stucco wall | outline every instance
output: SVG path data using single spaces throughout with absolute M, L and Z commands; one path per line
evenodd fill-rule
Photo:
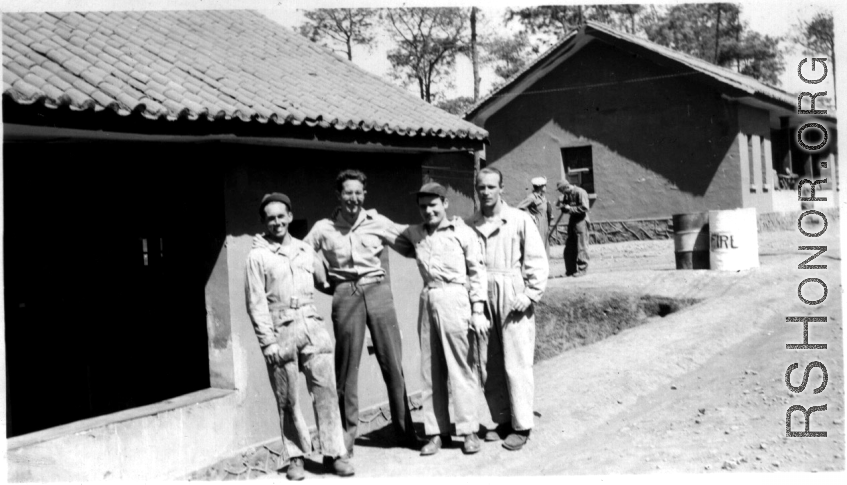
M 563 175 L 561 148 L 592 145 L 596 196 L 590 216 L 595 221 L 663 217 L 677 213 L 741 207 L 742 202 L 739 186 L 740 166 L 735 146 L 738 120 L 734 104 L 722 99 L 719 92 L 686 76 L 657 78 L 671 73 L 668 69 L 595 41 L 552 71 L 487 119 L 483 127 L 490 132 L 491 145 L 487 150 L 487 163 L 504 171 L 506 201 L 516 203 L 529 191 L 529 178 L 540 174 L 555 182 Z M 555 197 L 555 183 L 548 184 L 548 197 Z
M 263 230 L 257 214 L 258 202 L 263 194 L 273 191 L 283 192 L 291 197 L 295 220 L 306 219 L 309 229 L 319 219 L 330 215 L 337 204 L 334 181 L 337 173 L 344 168 L 360 168 L 368 177 L 366 207 L 375 209 L 398 223 L 415 223 L 419 218 L 412 193 L 421 185 L 421 156 L 367 153 L 352 153 L 239 146 L 226 147 L 238 155 L 239 163 L 231 165 L 226 176 L 227 252 L 233 341 L 236 348 L 236 383 L 243 383 L 246 394 L 241 419 L 249 420 L 244 424 L 249 430 L 245 444 L 271 439 L 279 435 L 276 407 L 259 347 L 246 311 L 244 299 L 244 266 L 253 236 Z M 418 341 L 416 334 L 417 298 L 421 285 L 414 261 L 404 259 L 395 253 L 388 260 L 389 274 L 403 339 L 403 363 L 410 392 L 420 388 Z M 360 368 L 360 409 L 386 402 L 387 396 L 376 358 L 365 350 Z M 331 297 L 319 294 L 316 303 L 318 310 L 324 317 L 327 330 L 333 335 L 330 318 Z M 301 381 L 301 400 L 304 413 L 312 423 L 312 416 L 305 384 Z
M 282 190 L 292 198 L 295 220 L 304 220 L 300 227 L 305 232 L 320 218 L 329 216 L 336 204 L 334 177 L 343 168 L 361 168 L 369 177 L 366 205 L 400 223 L 417 223 L 420 219 L 412 193 L 422 185 L 422 161 L 468 173 L 468 182 L 457 178 L 451 184 L 452 211 L 457 215 L 470 215 L 472 197 L 469 192 L 473 163 L 472 154 L 450 155 L 395 154 L 309 150 L 236 144 L 202 143 L 179 146 L 174 144 L 122 145 L 97 151 L 95 144 L 84 144 L 85 149 L 109 159 L 117 148 L 143 157 L 152 152 L 162 153 L 168 163 L 183 164 L 205 177 L 191 177 L 170 187 L 173 193 L 159 195 L 175 202 L 167 207 L 191 233 L 205 235 L 184 243 L 206 253 L 205 288 L 206 328 L 209 338 L 210 389 L 157 403 L 19 437 L 10 450 L 9 478 L 14 481 L 94 480 L 107 478 L 156 479 L 179 477 L 247 447 L 279 438 L 279 421 L 264 362 L 244 305 L 244 266 L 253 235 L 263 230 L 256 207 L 263 193 Z M 403 365 L 409 394 L 421 389 L 417 327 L 418 297 L 422 285 L 415 263 L 389 250 L 385 256 L 403 340 Z M 376 406 L 388 401 L 376 358 L 365 351 L 360 369 L 360 409 Z M 330 298 L 319 294 L 316 304 L 331 333 Z M 314 422 L 305 383 L 301 382 L 301 406 L 309 421 Z M 185 294 L 199 296 L 198 288 L 182 281 Z M 159 323 L 173 326 L 187 323 L 177 318 Z M 192 196 L 208 193 L 212 186 L 222 197 Z M 217 215 L 209 218 L 195 218 L 198 211 Z M 209 222 L 222 223 L 222 228 L 208 228 Z M 105 220 L 102 231 L 117 220 Z M 202 190 L 193 180 L 204 179 Z M 156 173 L 167 178 L 167 169 Z
M 741 191 L 744 207 L 755 207 L 758 213 L 767 213 L 774 210 L 773 203 L 774 181 L 769 113 L 764 110 L 742 105 L 737 105 L 739 136 L 736 141 L 733 151 L 740 159 L 741 181 Z M 750 149 L 746 136 L 751 137 L 753 159 L 749 161 Z M 751 164 L 753 169 L 752 174 L 750 170 Z

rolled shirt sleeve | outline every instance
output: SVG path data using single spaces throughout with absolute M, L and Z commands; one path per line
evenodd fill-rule
M 540 235 L 535 225 L 531 224 L 531 221 L 527 217 L 524 221 L 522 231 L 522 246 L 523 258 L 522 265 L 525 287 L 524 293 L 528 298 L 534 302 L 539 302 L 546 288 L 547 281 L 549 273 L 549 266 L 546 251 Z
M 259 251 L 253 250 L 248 256 L 246 268 L 245 288 L 246 294 L 247 310 L 259 342 L 260 346 L 263 350 L 268 346 L 277 342 L 267 300 L 264 272 L 264 263 Z
M 408 238 L 401 238 L 401 235 L 410 227 L 407 225 L 395 223 L 386 217 L 379 214 L 377 217 L 383 227 L 382 228 L 382 238 L 384 243 L 402 255 L 409 257 Z M 412 257 L 414 254 L 414 248 L 412 245 Z
M 393 249 L 406 258 L 415 258 L 415 247 L 413 237 L 410 232 L 412 227 L 408 226 L 401 226 L 397 224 L 393 224 L 398 227 L 393 227 L 392 231 L 397 231 L 400 227 L 404 227 L 397 236 L 394 236 L 394 242 L 389 246 Z

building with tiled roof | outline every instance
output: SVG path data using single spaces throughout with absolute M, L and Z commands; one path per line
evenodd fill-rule
M 375 133 L 396 136 L 483 140 L 486 132 L 415 97 L 257 13 L 244 11 L 170 12 L 129 12 L 8 13 L 3 15 L 3 96 L 21 105 L 39 104 L 49 108 L 67 107 L 75 111 L 112 111 L 120 115 L 172 120 L 232 120 L 348 132 Z
M 836 129 L 834 111 L 814 117 L 797 114 L 797 96 L 743 75 L 596 22 L 586 22 L 474 105 L 464 117 L 488 131 L 491 143 L 486 149 L 485 163 L 503 170 L 509 202 L 519 202 L 531 188 L 528 180 L 541 174 L 554 181 L 565 177 L 586 189 L 591 196 L 591 218 L 596 230 L 591 236 L 597 242 L 667 235 L 667 222 L 673 214 L 755 206 L 760 214 L 799 210 L 795 188 L 799 178 L 828 179 L 824 187 L 830 197 L 822 206 L 835 205 L 837 197 L 834 164 Z M 795 143 L 798 127 L 811 120 L 826 128 L 830 142 L 822 149 L 809 154 Z M 643 232 L 620 231 L 624 221 L 634 228 L 643 222 Z M 811 128 L 806 135 L 820 140 L 822 133 Z M 556 197 L 555 184 L 548 185 L 549 197 Z M 806 75 L 819 77 L 820 68 Z
M 430 105 L 256 13 L 239 11 L 191 12 L 98 12 L 8 13 L 2 14 L 5 339 L 9 481 L 157 480 L 182 478 L 244 451 L 269 449 L 262 464 L 211 469 L 229 477 L 253 475 L 257 465 L 270 474 L 282 465 L 279 417 L 264 361 L 244 303 L 245 263 L 254 235 L 264 230 L 256 210 L 263 194 L 279 191 L 291 197 L 294 218 L 288 230 L 301 239 L 317 220 L 330 216 L 338 203 L 335 178 L 342 169 L 357 168 L 368 174 L 366 206 L 401 224 L 421 222 L 414 195 L 424 181 L 436 180 L 448 187 L 451 215 L 470 215 L 473 209 L 473 174 L 488 134 L 485 130 Z M 386 249 L 382 254 L 402 331 L 407 390 L 414 400 L 421 385 L 416 327 L 420 279 L 414 262 Z M 359 400 L 363 434 L 385 424 L 387 396 L 376 357 L 369 350 L 360 363 Z M 331 331 L 330 297 L 318 294 L 314 303 Z M 307 420 L 312 421 L 305 387 L 299 399 Z

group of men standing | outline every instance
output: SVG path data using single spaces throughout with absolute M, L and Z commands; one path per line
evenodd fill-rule
M 503 440 L 503 447 L 517 451 L 525 445 L 533 425 L 533 366 L 535 337 L 534 305 L 544 295 L 549 269 L 543 235 L 526 212 L 507 206 L 502 198 L 503 176 L 497 169 L 483 168 L 474 181 L 481 208 L 467 220 L 447 217 L 447 189 L 436 183 L 426 183 L 415 195 L 423 223 L 410 226 L 398 225 L 373 210 L 363 208 L 368 178 L 358 170 L 343 170 L 335 180 L 339 205 L 331 217 L 317 222 L 302 242 L 288 234 L 288 226 L 293 219 L 292 203 L 285 194 L 274 193 L 264 196 L 258 209 L 266 232 L 255 237 L 247 262 L 246 290 L 248 311 L 264 355 L 278 405 L 288 478 L 296 481 L 305 477 L 303 457 L 311 452 L 310 435 L 297 403 L 297 378 L 302 370 L 314 404 L 324 465 L 340 476 L 354 475 L 352 459 L 358 422 L 358 372 L 367 326 L 388 392 L 392 423 L 401 445 L 420 450 L 422 455 L 435 455 L 454 432 L 464 438 L 463 451 L 468 454 L 480 451 L 477 400 L 481 385 L 496 429 L 486 430 L 485 441 Z M 386 244 L 405 257 L 415 257 L 424 285 L 420 296 L 419 321 L 425 443 L 421 446 L 412 423 L 402 368 L 402 343 L 392 295 L 379 259 Z M 314 290 L 332 295 L 334 346 L 313 304 Z M 452 398 L 453 424 L 448 409 Z
M 557 190 L 560 194 L 556 205 L 561 211 L 559 219 L 565 214 L 569 214 L 564 254 L 564 258 L 566 269 L 566 276 L 580 277 L 586 275 L 589 258 L 587 250 L 589 241 L 588 226 L 589 197 L 586 191 L 580 187 L 574 185 L 563 179 L 557 185 Z M 531 216 L 544 240 L 546 250 L 550 233 L 557 227 L 558 219 L 552 228 L 548 229 L 553 219 L 553 208 L 546 196 L 546 187 L 547 181 L 545 177 L 536 177 L 531 180 L 533 188 L 531 193 L 518 204 L 517 208 L 528 212 Z

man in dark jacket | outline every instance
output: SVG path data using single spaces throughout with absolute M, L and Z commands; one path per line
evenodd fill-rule
M 589 243 L 588 224 L 589 199 L 586 190 L 571 184 L 566 180 L 562 180 L 557 184 L 557 188 L 562 195 L 556 206 L 569 215 L 566 243 L 564 253 L 564 259 L 566 267 L 566 276 L 582 277 L 586 274 L 589 259 L 587 248 Z

